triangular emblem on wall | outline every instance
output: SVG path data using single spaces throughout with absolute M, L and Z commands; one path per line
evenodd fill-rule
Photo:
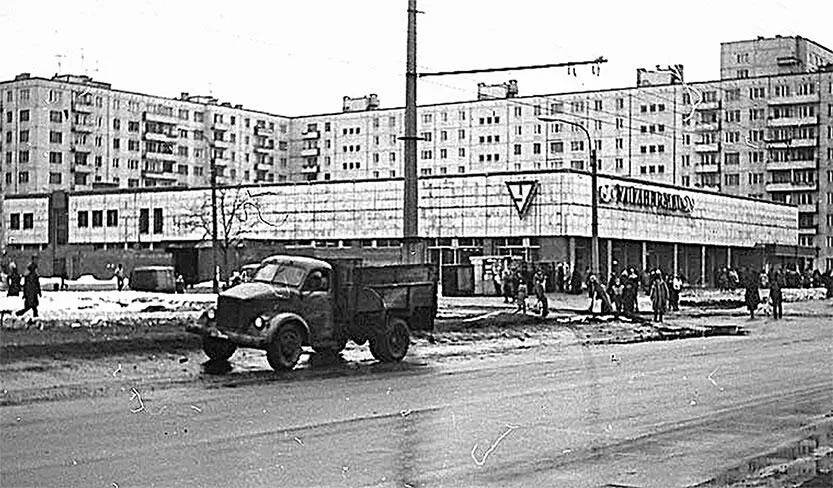
M 523 218 L 528 210 L 534 197 L 537 192 L 538 183 L 537 179 L 532 181 L 515 181 L 511 182 L 507 181 L 506 184 L 511 198 L 518 212 L 520 218 Z

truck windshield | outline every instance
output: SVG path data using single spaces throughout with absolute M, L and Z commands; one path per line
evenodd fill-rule
M 267 263 L 257 270 L 252 281 L 286 285 L 296 287 L 300 285 L 305 275 L 305 269 L 293 265 L 281 263 Z

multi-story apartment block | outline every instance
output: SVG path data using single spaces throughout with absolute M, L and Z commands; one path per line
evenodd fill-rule
M 420 106 L 418 118 L 418 175 L 429 176 L 563 169 L 588 170 L 589 148 L 596 149 L 601 173 L 795 204 L 799 210 L 800 245 L 819 248 L 819 268 L 833 267 L 833 51 L 801 37 L 780 37 L 722 44 L 720 81 L 684 83 L 680 65 L 657 77 L 642 71 L 639 86 L 618 89 L 517 97 L 517 83 L 510 83 L 504 93 L 482 90 L 478 100 Z M 345 98 L 342 112 L 289 118 L 217 103 L 214 99 L 186 95 L 171 99 L 118 91 L 84 77 L 22 78 L 0 84 L 2 164 L 6 193 L 35 193 L 58 189 L 174 185 L 205 186 L 208 182 L 211 156 L 217 161 L 221 183 L 383 179 L 402 178 L 404 109 L 379 109 L 378 97 Z M 565 122 L 543 122 L 541 116 L 582 124 L 590 135 Z
M 56 76 L 50 79 L 36 78 L 24 74 L 9 82 L 0 83 L 2 118 L 1 122 L 3 187 L 6 194 L 37 193 L 60 189 L 85 190 L 100 188 L 206 185 L 209 181 L 211 158 L 215 161 L 218 181 L 225 184 L 239 181 L 270 182 L 280 180 L 280 164 L 286 167 L 289 149 L 289 119 L 222 103 L 211 97 L 198 97 L 183 93 L 177 100 L 117 90 L 84 76 Z

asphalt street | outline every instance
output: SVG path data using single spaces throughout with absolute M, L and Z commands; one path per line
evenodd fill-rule
M 556 486 L 585 487 L 614 486 L 666 487 L 689 486 L 708 480 L 758 454 L 802 435 L 804 426 L 831 412 L 833 401 L 833 331 L 829 317 L 788 319 L 780 322 L 762 319 L 746 324 L 752 333 L 745 337 L 718 337 L 614 346 L 549 345 L 500 354 L 438 360 L 408 360 L 401 364 L 349 368 L 339 365 L 287 374 L 230 375 L 227 382 L 194 382 L 183 387 L 147 392 L 128 390 L 117 396 L 36 403 L 0 408 L 0 486 L 170 487 L 181 486 Z

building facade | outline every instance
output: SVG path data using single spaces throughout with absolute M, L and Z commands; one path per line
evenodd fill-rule
M 642 269 L 657 267 L 684 275 L 691 283 L 710 283 L 716 269 L 727 265 L 764 267 L 769 264 L 806 264 L 804 253 L 796 261 L 797 208 L 789 205 L 615 177 L 599 177 L 599 233 L 602 245 L 602 272 L 614 268 L 613 262 Z M 106 276 L 115 264 L 156 256 L 158 262 L 170 262 L 192 282 L 211 277 L 210 222 L 209 189 L 158 188 L 8 196 L 2 218 L 32 222 L 27 227 L 9 231 L 10 257 L 22 262 L 37 254 L 46 269 L 73 277 L 89 273 Z M 420 179 L 419 227 L 426 260 L 444 265 L 469 265 L 473 256 L 517 256 L 532 262 L 565 262 L 582 271 L 589 265 L 591 180 L 588 173 L 566 169 L 427 177 Z M 226 270 L 280 252 L 361 258 L 374 263 L 399 262 L 402 253 L 402 178 L 323 182 L 304 182 L 245 186 L 223 189 L 220 200 L 219 238 L 225 250 L 221 265 Z M 790 250 L 786 254 L 767 252 L 767 245 Z
M 721 80 L 685 83 L 679 66 L 641 86 L 607 90 L 517 97 L 517 83 L 499 93 L 483 89 L 479 100 L 420 106 L 418 167 L 419 177 L 566 169 L 589 170 L 589 148 L 596 149 L 600 173 L 797 205 L 800 245 L 819 248 L 818 269 L 833 268 L 833 72 L 825 68 L 833 59 L 832 51 L 799 36 L 724 43 L 721 47 Z M 195 186 L 208 184 L 212 157 L 217 165 L 220 184 L 389 179 L 402 177 L 404 109 L 379 109 L 376 95 L 357 99 L 345 98 L 342 112 L 294 117 L 267 114 L 184 94 L 176 99 L 122 92 L 84 77 L 56 77 L 52 79 L 23 77 L 1 84 L 0 151 L 5 195 L 115 187 Z M 591 136 L 564 122 L 541 122 L 541 116 L 583 124 Z

